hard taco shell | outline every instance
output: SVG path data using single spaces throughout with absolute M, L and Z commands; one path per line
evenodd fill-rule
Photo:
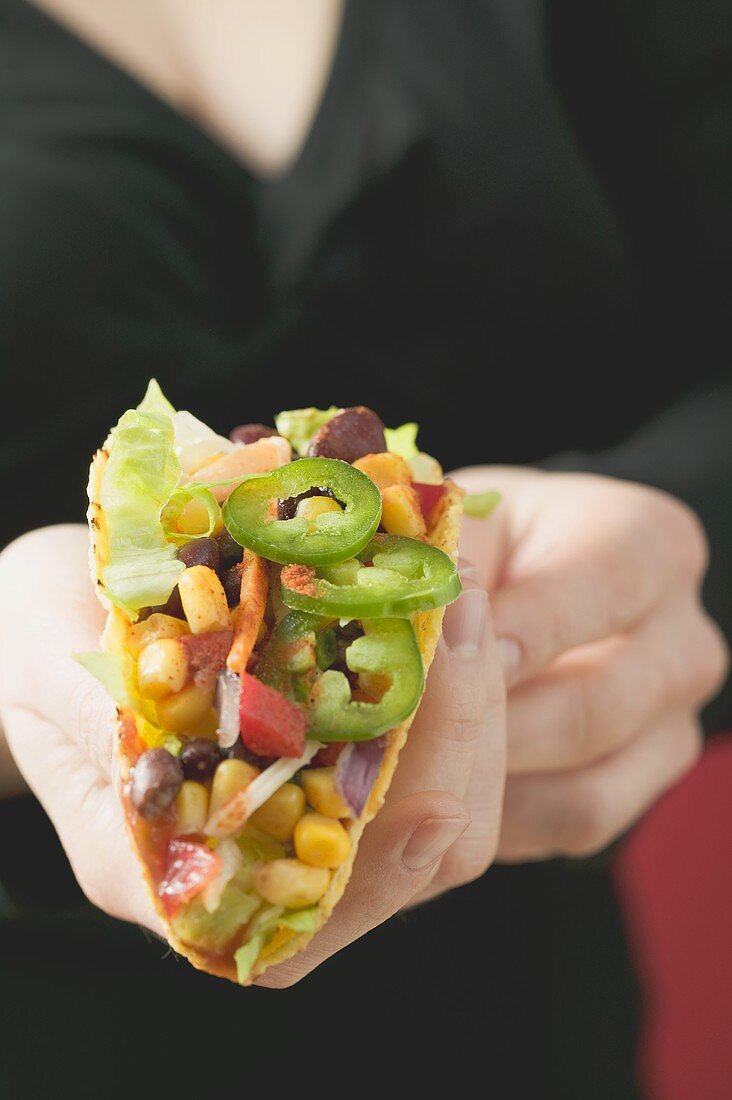
M 385 736 L 387 745 L 379 773 L 361 817 L 346 826 L 351 844 L 350 857 L 334 871 L 329 888 L 320 901 L 317 927 L 311 932 L 295 933 L 256 961 L 245 984 L 250 984 L 265 971 L 302 951 L 326 921 L 343 894 L 351 874 L 361 833 L 382 806 L 415 713 Z M 88 489 L 89 501 L 88 518 L 90 534 L 90 570 L 97 596 L 108 611 L 108 619 L 101 640 L 102 648 L 111 652 L 121 652 L 130 622 L 124 613 L 110 603 L 104 592 L 103 569 L 108 560 L 107 527 L 101 504 L 101 487 L 109 451 L 109 441 L 96 453 L 91 464 Z M 165 925 L 167 938 L 172 947 L 198 969 L 236 981 L 236 970 L 233 961 L 213 956 L 179 940 L 172 929 L 158 895 L 131 820 L 131 807 L 124 793 L 133 761 L 126 753 L 123 732 L 134 720 L 131 712 L 119 707 L 116 743 L 120 767 L 120 795 L 123 803 L 132 848 L 137 856 L 155 908 Z M 448 478 L 439 514 L 429 535 L 429 542 L 456 560 L 462 511 L 462 490 Z M 444 608 L 415 615 L 414 625 L 426 675 L 432 661 L 441 632 Z

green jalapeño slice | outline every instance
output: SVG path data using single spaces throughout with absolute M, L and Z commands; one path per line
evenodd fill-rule
M 413 628 L 408 621 L 400 619 L 363 620 L 361 624 L 364 634 L 351 641 L 344 653 L 347 669 L 359 677 L 359 685 L 379 682 L 381 696 L 372 700 L 361 690 L 355 699 L 349 679 L 342 671 L 331 669 L 321 672 L 317 660 L 319 634 L 333 629 L 332 620 L 293 611 L 275 629 L 257 669 L 257 677 L 303 705 L 308 719 L 308 737 L 328 742 L 370 740 L 392 729 L 412 713 L 418 704 L 424 684 L 423 664 Z
M 291 608 L 321 615 L 358 619 L 366 617 L 406 617 L 415 612 L 430 610 L 447 605 L 460 595 L 461 586 L 457 570 L 451 559 L 441 550 L 420 541 L 399 536 L 377 534 L 357 556 L 332 566 L 306 570 L 302 568 L 284 569 L 282 573 L 282 600 Z
M 357 554 L 369 541 L 378 527 L 381 515 L 381 496 L 377 487 L 365 474 L 343 461 L 325 458 L 309 458 L 284 465 L 266 474 L 251 476 L 232 492 L 223 508 L 224 523 L 232 536 L 239 544 L 276 563 L 320 566 L 340 562 Z M 290 519 L 277 519 L 277 502 L 319 490 L 327 490 L 341 506 L 339 510 L 325 512 L 310 519 L 300 515 Z

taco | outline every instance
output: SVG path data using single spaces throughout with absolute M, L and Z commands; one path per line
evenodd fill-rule
M 176 411 L 152 380 L 142 404 L 124 414 L 92 461 L 89 482 L 90 565 L 95 589 L 108 614 L 100 652 L 78 658 L 106 687 L 117 703 L 121 796 L 132 844 L 172 947 L 199 969 L 248 985 L 266 969 L 301 951 L 332 913 L 349 880 L 361 834 L 383 802 L 414 716 L 440 633 L 444 607 L 461 592 L 455 564 L 463 494 L 416 445 L 416 424 L 388 431 L 375 413 L 365 407 L 293 410 L 277 415 L 274 428 L 245 424 L 225 439 L 189 413 Z

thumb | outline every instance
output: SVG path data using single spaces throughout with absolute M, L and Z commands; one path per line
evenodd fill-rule
M 384 807 L 364 832 L 348 889 L 324 928 L 303 953 L 266 973 L 257 983 L 272 988 L 284 988 L 295 983 L 326 959 L 386 920 L 409 903 L 415 895 L 427 887 L 441 859 L 469 826 L 470 818 L 462 800 L 447 792 L 436 791 L 412 794 Z

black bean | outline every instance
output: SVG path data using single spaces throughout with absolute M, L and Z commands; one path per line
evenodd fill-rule
M 307 452 L 309 457 L 325 457 L 342 460 L 351 463 L 367 454 L 387 451 L 383 423 L 374 411 L 362 406 L 345 409 L 320 428 L 311 441 Z
M 236 564 L 220 575 L 221 582 L 227 599 L 228 607 L 233 608 L 238 606 L 241 596 L 241 569 Z
M 283 520 L 288 520 L 294 518 L 297 508 L 298 503 L 302 500 L 318 496 L 323 496 L 335 499 L 333 492 L 329 489 L 313 488 L 303 493 L 293 497 L 283 499 L 278 501 L 278 519 Z
M 243 556 L 243 547 L 235 541 L 225 527 L 216 539 L 222 559 L 221 564 L 225 569 L 241 561 Z
M 226 757 L 243 760 L 262 770 L 276 762 L 277 757 L 265 757 L 257 755 L 245 746 L 241 738 L 237 738 L 236 743 L 223 751 Z
M 275 429 L 262 424 L 245 424 L 235 428 L 230 432 L 229 437 L 232 441 L 247 444 L 255 442 L 262 438 L 274 436 L 278 434 Z
M 186 567 L 199 566 L 205 566 L 215 571 L 219 569 L 221 561 L 221 555 L 218 543 L 214 538 L 206 537 L 192 540 L 179 548 L 177 552 L 177 558 L 184 563 Z
M 166 604 L 162 605 L 152 606 L 144 609 L 139 613 L 138 620 L 139 621 L 149 618 L 152 614 L 162 614 L 181 619 L 185 619 L 185 613 L 184 613 L 177 585 L 173 590 Z
M 183 780 L 183 770 L 180 760 L 161 747 L 145 751 L 139 758 L 133 770 L 130 796 L 133 804 L 142 817 L 149 819 L 161 816 L 170 807 L 179 791 Z
M 186 743 L 180 753 L 180 759 L 185 779 L 200 782 L 204 782 L 212 777 L 217 766 L 223 757 L 222 751 L 217 743 L 203 738 L 194 738 Z

